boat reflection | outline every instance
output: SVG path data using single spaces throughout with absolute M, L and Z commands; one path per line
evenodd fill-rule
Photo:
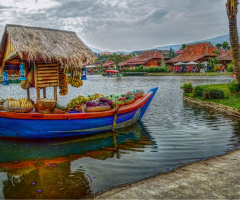
M 27 199 L 38 198 L 40 199 L 45 198 L 51 199 L 62 198 L 84 198 L 88 197 L 92 194 L 91 187 L 92 178 L 87 173 L 85 168 L 81 167 L 81 159 L 86 158 L 102 160 L 113 158 L 121 159 L 122 156 L 133 151 L 143 151 L 147 145 L 155 145 L 154 141 L 144 128 L 143 124 L 138 123 L 133 126 L 121 129 L 116 133 L 111 132 L 90 137 L 74 138 L 66 140 L 47 140 L 43 141 L 19 140 L 0 140 L 0 146 L 2 150 L 0 154 L 0 198 L 29 198 Z M 73 161 L 77 161 L 79 166 L 77 170 L 71 170 Z

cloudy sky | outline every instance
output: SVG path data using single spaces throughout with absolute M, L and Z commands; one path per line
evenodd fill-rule
M 78 35 L 86 44 L 96 48 L 112 50 L 134 50 L 151 48 L 171 44 L 178 44 L 215 37 L 216 36 L 228 34 L 228 22 L 226 14 L 225 3 L 228 0 L 0 0 L 0 35 L 4 30 L 5 24 L 16 24 L 41 27 L 69 30 L 77 32 Z

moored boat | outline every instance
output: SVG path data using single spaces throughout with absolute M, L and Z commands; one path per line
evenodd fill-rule
M 114 119 L 115 109 L 110 109 L 112 110 L 102 112 L 80 113 L 52 114 L 34 113 L 36 112 L 26 113 L 0 112 L 0 136 L 3 137 L 33 138 L 55 138 L 72 136 L 83 135 L 88 135 L 106 132 L 112 130 Z M 116 128 L 121 128 L 129 126 L 135 123 L 142 118 L 158 89 L 159 88 L 153 88 L 133 103 L 122 107 L 118 110 L 117 115 Z

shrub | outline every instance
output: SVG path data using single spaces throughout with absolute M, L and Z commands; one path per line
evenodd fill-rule
M 231 93 L 235 93 L 239 92 L 240 89 L 238 84 L 236 80 L 234 80 L 232 81 L 227 84 L 228 88 Z
M 229 72 L 233 72 L 233 62 L 229 62 L 231 63 L 227 64 L 226 70 Z
M 203 97 L 203 93 L 205 89 L 203 86 L 197 86 L 193 89 L 193 93 L 194 97 Z
M 192 93 L 193 88 L 192 83 L 193 82 L 185 82 L 180 88 L 184 90 L 185 93 Z
M 223 90 L 217 89 L 212 89 L 210 90 L 205 90 L 204 93 L 204 99 L 220 99 L 224 98 L 224 94 Z

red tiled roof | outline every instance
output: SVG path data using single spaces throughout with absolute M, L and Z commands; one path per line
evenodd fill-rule
M 219 50 L 220 56 L 225 56 L 227 53 L 228 52 L 224 49 L 222 48 Z
M 129 59 L 118 64 L 121 66 L 125 66 L 130 65 L 128 63 L 136 62 L 135 61 L 139 58 L 135 57 L 133 57 Z
M 182 49 L 176 52 L 174 53 L 177 54 L 182 54 L 184 50 Z
M 219 61 L 232 61 L 232 50 L 230 49 L 227 54 L 222 56 L 220 55 L 218 58 Z M 240 50 L 240 43 L 239 45 L 239 52 Z
M 139 57 L 134 57 L 126 61 L 121 63 L 121 66 L 138 65 L 146 64 L 149 60 L 154 59 L 158 59 L 167 58 L 161 54 L 158 50 L 153 50 L 151 51 L 146 51 L 142 53 Z
M 187 45 L 187 47 L 186 47 L 181 55 L 172 59 L 168 61 L 167 62 L 167 63 L 171 63 L 184 62 L 197 61 L 202 58 L 206 56 L 216 56 L 218 55 L 211 52 L 215 49 L 214 48 L 213 46 L 210 42 L 206 42 L 204 43 L 200 43 Z
M 113 67 L 113 65 L 114 65 L 112 60 L 108 60 L 101 66 L 106 67 L 110 67 L 108 66 Z

